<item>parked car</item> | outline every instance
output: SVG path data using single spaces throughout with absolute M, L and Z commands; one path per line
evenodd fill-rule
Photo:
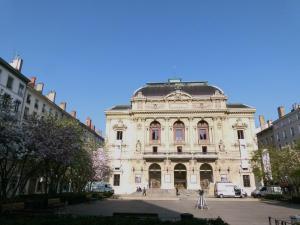
M 281 195 L 283 194 L 282 190 L 280 186 L 264 186 L 260 187 L 254 190 L 251 194 L 252 197 L 256 198 L 263 197 L 267 195 Z
M 94 192 L 107 193 L 114 194 L 114 190 L 111 186 L 110 184 L 103 182 L 94 182 L 91 187 L 91 191 Z
M 215 185 L 215 196 L 220 198 L 229 197 L 236 197 L 240 198 L 247 197 L 247 193 L 241 188 L 234 184 L 230 182 L 217 182 Z

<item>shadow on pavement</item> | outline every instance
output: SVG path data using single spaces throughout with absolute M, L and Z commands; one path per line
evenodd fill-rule
M 291 209 L 299 209 L 300 211 L 300 204 L 295 204 L 287 202 L 284 202 L 272 200 L 261 200 L 261 204 L 262 203 L 275 206 L 285 207 Z
M 59 212 L 61 214 L 85 215 L 106 216 L 111 216 L 115 213 L 157 213 L 162 220 L 179 220 L 181 214 L 187 212 L 178 212 L 167 209 L 148 202 L 143 201 L 139 200 L 106 200 L 104 201 L 98 201 L 86 204 L 75 205 L 73 206 L 68 206 L 64 209 Z

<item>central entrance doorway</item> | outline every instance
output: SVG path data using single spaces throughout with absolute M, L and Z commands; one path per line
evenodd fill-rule
M 204 163 L 206 164 L 201 165 L 200 170 L 200 184 L 202 189 L 205 190 L 209 189 L 210 182 L 211 183 L 213 183 L 213 170 L 211 166 L 211 165 Z
M 174 168 L 174 186 L 177 187 L 179 188 L 177 189 L 186 189 L 187 187 L 187 170 L 185 165 L 181 164 L 177 164 Z
M 161 188 L 161 169 L 160 165 L 159 165 L 155 163 L 155 164 L 150 165 L 149 170 L 149 188 Z

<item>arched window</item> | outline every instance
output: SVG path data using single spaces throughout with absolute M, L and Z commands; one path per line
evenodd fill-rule
M 185 138 L 185 126 L 183 122 L 179 121 L 175 122 L 173 126 L 174 132 L 174 141 L 178 143 L 178 142 L 181 143 L 179 142 L 184 142 Z
M 160 142 L 161 128 L 161 126 L 159 122 L 155 121 L 151 123 L 150 126 L 150 140 L 152 143 L 156 143 Z
M 207 122 L 203 120 L 199 122 L 197 126 L 198 128 L 198 138 L 199 142 L 202 142 L 207 143 L 209 140 L 209 126 Z

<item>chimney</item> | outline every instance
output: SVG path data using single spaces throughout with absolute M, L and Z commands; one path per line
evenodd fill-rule
M 70 112 L 70 115 L 74 118 L 76 119 L 77 112 L 74 110 Z
M 90 129 L 92 126 L 92 121 L 90 117 L 89 116 L 86 120 L 86 124 Z
M 270 127 L 272 126 L 272 120 L 268 120 L 267 123 L 269 128 Z
M 259 121 L 261 129 L 264 129 L 265 125 L 265 119 L 263 115 L 259 115 Z
M 285 114 L 285 110 L 284 106 L 279 106 L 278 109 L 278 114 L 279 118 L 282 118 Z
M 56 93 L 55 91 L 50 91 L 52 92 L 49 92 L 46 96 L 48 99 L 54 103 L 55 103 Z
M 23 63 L 23 60 L 18 56 L 16 56 L 12 61 L 10 64 L 12 67 L 20 72 L 21 72 Z
M 33 88 L 35 88 L 35 84 L 37 79 L 36 77 L 30 77 L 30 82 L 27 84 Z
M 300 108 L 300 105 L 296 103 L 295 102 L 292 106 L 292 111 L 294 111 Z
M 66 111 L 66 109 L 67 103 L 65 102 L 61 102 L 59 106 L 62 110 Z
M 36 83 L 35 90 L 36 90 L 42 93 L 43 93 L 44 83 L 38 83 L 37 85 Z

